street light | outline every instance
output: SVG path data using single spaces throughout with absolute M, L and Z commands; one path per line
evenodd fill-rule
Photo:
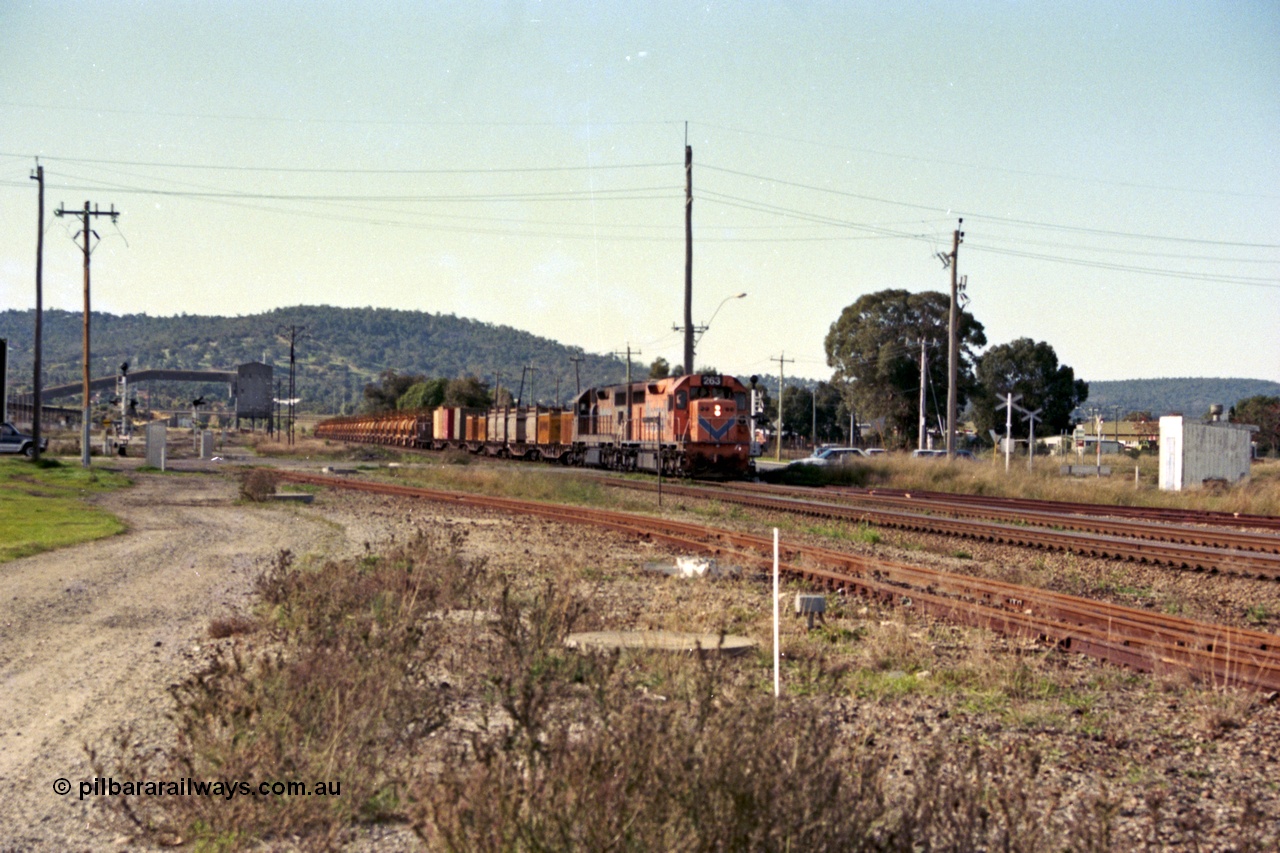
M 729 301 L 746 297 L 747 293 L 744 292 L 726 297 L 717 307 L 710 320 L 706 323 L 696 328 L 697 335 L 694 340 L 695 350 L 703 335 L 709 328 L 723 306 Z

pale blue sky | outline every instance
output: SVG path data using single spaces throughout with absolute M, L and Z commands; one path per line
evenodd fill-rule
M 81 278 L 74 223 L 50 214 L 88 201 L 122 210 L 118 230 L 101 220 L 94 264 L 95 308 L 120 313 L 247 314 L 299 303 L 422 309 L 507 324 L 600 353 L 632 347 L 679 361 L 684 267 L 683 152 L 686 128 L 694 153 L 694 321 L 707 321 L 725 297 L 745 291 L 748 298 L 726 304 L 699 347 L 699 362 L 737 373 L 772 372 L 785 351 L 788 374 L 827 378 L 822 339 L 842 308 L 863 294 L 887 288 L 946 290 L 949 277 L 933 253 L 948 250 L 958 215 L 966 218 L 959 268 L 991 344 L 1024 336 L 1046 341 L 1086 380 L 1198 375 L 1280 379 L 1280 3 L 514 3 L 0 2 L 0 308 L 34 305 L 35 185 L 28 177 L 38 155 L 47 170 L 46 306 L 79 310 Z

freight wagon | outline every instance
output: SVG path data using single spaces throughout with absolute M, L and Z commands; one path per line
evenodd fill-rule
M 487 409 L 444 407 L 428 410 L 332 418 L 317 425 L 315 435 L 327 439 L 433 450 L 462 449 L 475 454 L 629 471 L 661 472 L 670 476 L 747 477 L 753 470 L 750 415 L 747 388 L 733 376 L 690 375 L 584 389 L 567 409 L 532 407 L 494 407 Z

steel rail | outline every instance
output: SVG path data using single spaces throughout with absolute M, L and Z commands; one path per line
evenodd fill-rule
M 1225 527 L 1280 530 L 1280 517 L 1254 514 L 1170 508 L 1126 506 L 1020 498 L 999 497 L 907 489 L 827 487 L 824 491 L 834 491 L 852 496 L 881 499 L 894 498 L 935 501 L 1009 509 L 1022 509 L 1072 515 L 1124 517 L 1169 523 L 1192 524 Z
M 1178 668 L 1215 685 L 1230 685 L 1270 691 L 1280 690 L 1280 638 L 1273 634 L 1199 622 L 982 578 L 959 575 L 815 547 L 787 544 L 786 571 L 828 588 L 912 606 L 944 619 L 1025 638 L 1144 671 Z M 352 479 L 280 471 L 282 480 L 527 514 L 569 524 L 588 523 L 647 539 L 665 541 L 678 547 L 764 566 L 773 543 L 768 537 L 707 527 L 690 523 L 575 506 L 547 504 Z
M 835 499 L 859 505 L 869 504 L 905 508 L 928 514 L 939 512 L 956 517 L 997 520 L 1106 535 L 1172 542 L 1201 546 L 1280 554 L 1280 534 L 1227 530 L 1219 526 L 1193 526 L 1132 516 L 1110 517 L 1105 506 L 1094 505 L 1098 514 L 1055 511 L 1041 507 L 1018 508 L 1010 506 L 955 499 L 975 496 L 954 496 L 935 493 L 904 492 L 900 495 L 884 495 L 859 491 L 825 489 L 819 494 L 803 488 L 734 484 L 721 489 L 783 495 L 825 502 Z
M 1171 566 L 1175 568 L 1237 575 L 1261 579 L 1280 579 L 1280 552 L 1208 546 L 1159 540 L 1155 528 L 1145 530 L 1147 538 L 1140 538 L 1056 529 L 1052 527 L 1001 523 L 889 509 L 881 509 L 705 486 L 663 485 L 664 494 L 722 501 L 764 509 L 871 524 L 883 527 L 947 535 L 995 543 L 1073 552 L 1081 555 Z M 658 490 L 655 483 L 629 480 L 616 480 L 609 483 L 618 487 L 650 492 Z

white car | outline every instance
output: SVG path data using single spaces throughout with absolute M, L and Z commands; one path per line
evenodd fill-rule
M 819 467 L 843 464 L 868 456 L 862 449 L 849 447 L 827 447 L 815 451 L 813 455 L 791 462 L 789 466 L 804 465 L 820 466 Z

